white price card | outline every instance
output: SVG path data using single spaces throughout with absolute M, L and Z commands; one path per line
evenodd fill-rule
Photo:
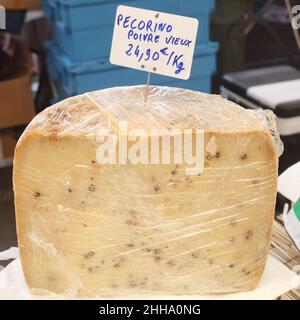
M 198 19 L 176 15 L 121 5 L 117 8 L 110 58 L 110 62 L 113 64 L 159 74 L 187 80 L 190 76 L 195 46 L 198 27 Z

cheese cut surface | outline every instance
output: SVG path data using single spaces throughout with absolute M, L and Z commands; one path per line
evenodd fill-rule
M 144 102 L 145 86 L 107 89 L 68 99 L 48 108 L 37 116 L 28 127 L 17 145 L 14 162 L 14 188 L 18 238 L 24 274 L 30 288 L 41 289 L 76 297 L 123 296 L 130 294 L 183 294 L 187 295 L 228 293 L 255 289 L 263 272 L 270 244 L 277 184 L 278 140 L 271 114 L 246 110 L 219 97 L 186 90 L 163 87 L 150 87 L 148 101 Z M 187 176 L 183 165 L 132 165 L 101 165 L 96 162 L 97 133 L 101 129 L 107 129 L 112 135 L 119 132 L 118 122 L 127 120 L 129 128 L 202 128 L 205 132 L 205 160 L 204 171 L 201 175 Z

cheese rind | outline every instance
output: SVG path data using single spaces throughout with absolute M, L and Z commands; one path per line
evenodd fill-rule
M 251 290 L 256 287 L 263 272 L 270 243 L 276 193 L 278 152 L 279 140 L 269 114 L 246 110 L 219 97 L 185 90 L 162 87 L 150 87 L 148 101 L 144 101 L 144 86 L 107 89 L 67 99 L 47 109 L 37 116 L 25 131 L 16 148 L 14 164 L 14 188 L 18 237 L 22 263 L 26 280 L 30 288 L 41 289 L 73 296 L 122 296 L 130 294 L 216 294 Z M 185 166 L 172 163 L 168 165 L 99 165 L 95 159 L 98 146 L 97 133 L 100 129 L 107 129 L 112 134 L 117 134 L 119 121 L 128 121 L 129 128 L 191 128 L 204 130 L 205 152 L 204 172 L 198 176 L 186 176 Z

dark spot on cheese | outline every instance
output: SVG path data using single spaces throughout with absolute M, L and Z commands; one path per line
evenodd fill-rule
M 249 240 L 253 235 L 253 233 L 250 229 L 248 232 L 247 230 L 246 239 Z
M 234 264 L 230 264 L 229 267 L 230 269 L 234 268 Z
M 252 272 L 248 271 L 247 270 L 246 275 L 250 275 L 251 273 Z
M 94 160 L 91 161 L 92 164 L 96 164 L 96 161 Z
M 159 249 L 154 249 L 153 251 L 155 255 L 156 253 L 156 255 L 161 253 L 161 250 Z
M 35 198 L 37 198 L 41 196 L 40 192 L 35 192 L 34 195 Z
M 93 270 L 92 266 L 91 268 L 90 266 L 88 269 L 89 272 L 92 272 Z
M 81 204 L 84 205 L 85 203 L 85 201 L 81 201 Z
M 244 269 L 241 270 L 244 274 L 246 271 L 245 267 Z
M 157 185 L 154 186 L 154 191 L 157 192 L 160 190 L 160 187 Z
M 88 226 L 84 223 L 81 223 L 83 227 L 87 227 Z
M 94 256 L 95 254 L 95 252 L 93 251 L 91 251 L 86 254 L 84 256 L 85 259 L 88 259 Z
M 170 260 L 166 263 L 170 266 L 174 266 L 175 264 L 176 263 L 172 260 Z
M 260 180 L 258 179 L 253 179 L 252 182 L 252 184 L 256 184 L 260 183 Z
M 229 242 L 232 243 L 236 242 L 235 241 L 235 239 L 236 238 L 233 237 L 229 238 Z
M 206 157 L 207 160 L 218 159 L 220 158 L 220 152 L 217 152 L 213 155 L 209 153 L 208 154 Z M 207 164 L 206 162 L 205 164 Z
M 245 153 L 241 154 L 240 159 L 242 160 L 246 160 L 248 156 L 246 155 L 248 154 Z
M 129 283 L 129 287 L 133 288 L 137 287 L 137 283 L 133 280 L 132 279 Z
M 156 255 L 155 257 L 154 255 L 154 259 L 157 263 L 158 262 L 161 260 L 161 257 Z
M 88 189 L 89 191 L 94 192 L 96 190 L 96 186 L 93 184 L 91 184 Z
M 92 181 L 95 179 L 92 177 L 89 179 Z
M 48 282 L 55 282 L 57 280 L 56 277 L 52 276 L 48 276 L 47 278 Z
M 135 245 L 132 243 L 128 243 L 130 244 L 127 244 L 128 249 L 129 248 L 133 248 Z
M 197 253 L 192 253 L 192 255 L 191 255 L 193 259 L 197 259 L 199 256 L 199 254 Z
M 119 263 L 115 263 L 117 264 L 114 264 L 114 268 L 120 268 L 120 264 Z
M 132 220 L 130 219 L 126 221 L 126 224 L 129 225 L 134 225 L 134 226 L 138 225 L 138 219 L 135 217 L 133 217 Z
M 72 189 L 70 188 L 68 188 L 68 192 L 71 193 L 72 193 Z
M 130 209 L 129 212 L 131 215 L 136 215 L 137 213 L 134 209 Z
M 105 260 L 102 260 L 101 263 L 104 264 L 105 262 Z
M 209 259 L 209 263 L 210 265 L 214 264 L 215 260 L 214 262 L 214 259 Z

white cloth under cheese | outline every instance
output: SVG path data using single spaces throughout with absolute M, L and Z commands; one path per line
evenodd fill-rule
M 263 272 L 269 250 L 276 195 L 278 157 L 280 150 L 280 144 L 271 112 L 254 111 L 246 110 L 219 97 L 186 90 L 163 87 L 151 87 L 145 103 L 145 86 L 107 89 L 67 99 L 47 109 L 38 115 L 27 128 L 17 145 L 14 162 L 14 187 L 18 238 L 24 275 L 30 288 L 41 289 L 73 296 L 110 296 L 151 294 L 176 295 L 217 294 L 253 290 L 257 285 Z M 184 165 L 141 165 L 100 165 L 96 160 L 96 154 L 99 143 L 97 133 L 101 129 L 108 129 L 112 135 L 119 133 L 119 122 L 127 120 L 130 129 L 139 128 L 149 130 L 154 128 L 203 129 L 205 133 L 205 160 L 203 174 L 187 177 Z

